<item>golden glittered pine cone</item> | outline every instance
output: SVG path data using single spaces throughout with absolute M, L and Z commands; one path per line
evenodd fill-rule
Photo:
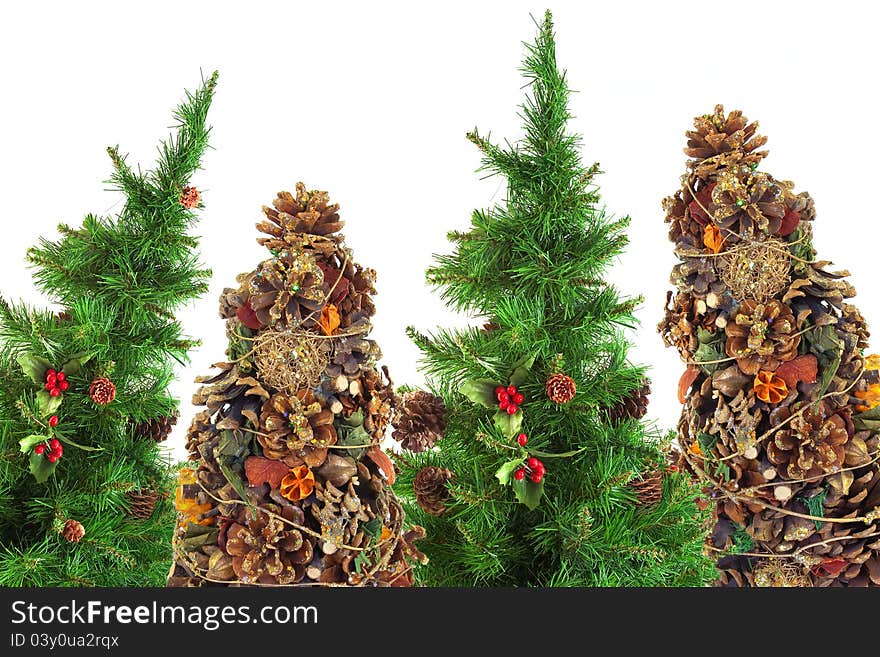
M 279 192 L 272 203 L 273 207 L 262 207 L 267 220 L 257 224 L 258 230 L 270 236 L 266 238 L 259 238 L 258 242 L 268 248 L 280 251 L 292 245 L 300 245 L 303 234 L 326 236 L 339 231 L 344 225 L 338 214 L 339 204 L 329 204 L 329 194 L 323 191 L 308 191 L 302 182 L 297 182 L 296 187 L 296 196 L 287 191 Z
M 336 443 L 337 435 L 334 425 L 334 413 L 328 409 L 323 408 L 310 390 L 301 390 L 295 396 L 276 392 L 263 405 L 260 417 L 260 432 L 257 436 L 266 457 L 283 461 L 291 467 L 304 463 L 312 469 L 321 466 L 327 458 L 328 448 Z
M 546 395 L 553 401 L 558 404 L 564 404 L 570 402 L 576 394 L 576 385 L 573 379 L 569 376 L 563 373 L 555 373 L 546 381 Z
M 316 325 L 325 301 L 324 274 L 312 255 L 303 251 L 282 251 L 276 256 L 261 263 L 257 269 L 248 279 L 248 303 L 258 321 L 264 325 L 312 328 Z
M 778 427 L 766 445 L 767 456 L 770 462 L 779 467 L 786 477 L 797 480 L 821 476 L 839 471 L 843 466 L 846 456 L 845 446 L 851 437 L 847 422 L 843 415 L 834 412 L 824 400 L 816 403 L 801 402 L 788 407 L 777 408 L 770 415 L 771 426 Z
M 78 521 L 74 519 L 67 519 L 64 524 L 61 532 L 64 539 L 71 543 L 78 543 L 85 535 L 85 530 L 82 524 Z
M 713 220 L 721 229 L 722 236 L 727 240 L 747 239 L 759 236 L 772 236 L 778 234 L 782 227 L 782 220 L 786 213 L 785 191 L 787 187 L 766 174 L 752 171 L 746 166 L 727 169 L 719 174 L 712 192 L 712 202 L 709 207 Z
M 435 466 L 426 466 L 419 471 L 413 481 L 413 487 L 417 503 L 422 510 L 431 515 L 440 516 L 446 511 L 445 501 L 449 498 L 450 493 L 446 485 L 448 481 L 454 478 L 454 473 L 447 469 Z
M 392 423 L 395 427 L 391 437 L 400 443 L 404 449 L 414 452 L 421 452 L 432 449 L 438 440 L 443 437 L 446 427 L 446 407 L 443 399 L 428 392 L 419 390 L 405 393 L 402 398 Z
M 282 507 L 272 504 L 257 508 L 255 518 L 247 507 L 242 506 L 227 531 L 224 553 L 230 558 L 217 557 L 214 569 L 230 580 L 237 578 L 241 582 L 247 584 L 264 584 L 289 585 L 300 581 L 305 577 L 307 565 L 311 563 L 314 555 L 313 537 L 304 534 L 292 525 L 302 525 L 304 521 L 303 511 L 292 505 Z
M 778 301 L 772 300 L 764 303 L 748 300 L 741 304 L 725 327 L 727 338 L 725 346 L 726 355 L 735 358 L 740 369 L 746 374 L 755 375 L 762 369 L 773 371 L 782 363 L 790 360 L 796 356 L 801 337 L 796 334 L 795 318 L 790 308 Z
M 725 115 L 723 106 L 718 104 L 712 114 L 696 117 L 694 121 L 694 129 L 687 131 L 687 146 L 684 150 L 685 154 L 694 159 L 690 164 L 694 172 L 702 176 L 728 165 L 733 164 L 756 165 L 768 152 L 756 150 L 767 142 L 767 138 L 757 134 L 758 122 L 749 123 L 741 111 L 736 110 Z
M 104 377 L 100 377 L 92 381 L 89 390 L 89 395 L 94 402 L 99 405 L 106 405 L 110 403 L 115 399 L 117 392 L 115 384 L 109 379 Z

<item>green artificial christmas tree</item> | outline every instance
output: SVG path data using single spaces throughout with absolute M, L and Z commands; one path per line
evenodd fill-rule
M 184 337 L 173 312 L 205 291 L 210 272 L 199 265 L 194 251 L 198 240 L 186 232 L 195 223 L 200 194 L 189 183 L 209 143 L 206 119 L 217 79 L 216 73 L 176 109 L 177 131 L 160 146 L 157 166 L 146 173 L 131 168 L 115 147 L 108 149 L 114 169 L 111 184 L 125 195 L 125 205 L 115 219 L 88 214 L 80 229 L 61 224 L 58 240 L 43 239 L 27 253 L 39 288 L 64 309 L 58 313 L 0 300 L 0 582 L 7 586 L 156 586 L 164 582 L 171 558 L 169 543 L 174 523 L 170 499 L 170 465 L 159 447 L 176 419 L 177 401 L 168 393 L 174 365 L 183 361 L 195 342 Z
M 450 233 L 454 253 L 439 257 L 427 277 L 452 307 L 484 318 L 485 326 L 423 334 L 410 329 L 411 336 L 423 352 L 425 370 L 434 393 L 406 392 L 396 414 L 394 437 L 402 443 L 398 492 L 409 500 L 409 520 L 427 528 L 427 539 L 419 545 L 431 561 L 417 571 L 417 580 L 432 586 L 664 586 L 701 585 L 712 575 L 700 544 L 704 521 L 695 503 L 695 490 L 680 473 L 666 438 L 643 424 L 648 387 L 643 368 L 629 364 L 623 328 L 635 325 L 632 313 L 639 299 L 623 299 L 602 277 L 626 244 L 627 219 L 613 219 L 603 212 L 593 180 L 599 165 L 582 166 L 578 137 L 567 131 L 569 89 L 556 64 L 552 19 L 548 11 L 534 45 L 528 45 L 523 71 L 532 91 L 522 108 L 525 137 L 519 145 L 501 148 L 475 132 L 468 136 L 484 154 L 484 169 L 507 177 L 507 204 L 475 212 L 468 233 Z

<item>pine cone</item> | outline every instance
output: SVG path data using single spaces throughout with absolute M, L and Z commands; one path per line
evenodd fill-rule
M 616 425 L 625 420 L 630 419 L 639 419 L 645 416 L 649 402 L 649 396 L 651 393 L 651 383 L 649 379 L 645 379 L 643 385 L 639 388 L 634 390 L 626 397 L 613 406 L 607 409 L 607 413 L 609 422 Z
M 803 402 L 774 410 L 770 415 L 771 425 L 775 427 L 784 426 L 776 431 L 766 446 L 768 458 L 775 465 L 782 466 L 785 476 L 790 479 L 807 479 L 838 471 L 843 465 L 846 455 L 845 445 L 851 439 L 846 420 L 840 413 L 834 413 L 824 400 L 815 404 Z
M 636 494 L 636 500 L 635 505 L 643 507 L 652 507 L 659 503 L 662 498 L 663 492 L 663 471 L 658 468 L 629 482 L 628 487 Z
M 83 526 L 79 521 L 72 519 L 67 519 L 65 522 L 61 533 L 65 540 L 71 543 L 78 543 L 85 535 L 85 530 Z
M 766 144 L 767 137 L 756 135 L 758 123 L 754 122 L 750 124 L 740 111 L 734 111 L 725 116 L 723 106 L 717 104 L 713 114 L 697 117 L 694 121 L 695 129 L 686 132 L 688 139 L 687 146 L 683 151 L 690 157 L 695 159 L 689 164 L 699 176 L 703 176 L 725 166 L 737 163 L 748 165 L 757 164 L 768 152 L 755 150 Z
M 112 402 L 115 398 L 117 391 L 115 384 L 108 378 L 101 377 L 93 380 L 90 386 L 89 395 L 94 402 L 99 405 L 106 405 Z
M 217 430 L 238 429 L 249 420 L 255 426 L 259 424 L 259 414 L 264 400 L 269 398 L 270 394 L 255 378 L 242 375 L 240 364 L 224 362 L 213 365 L 221 370 L 217 375 L 197 377 L 195 382 L 205 384 L 192 396 L 192 404 L 198 406 L 206 406 L 211 416 L 217 414 L 216 426 Z
M 301 390 L 294 396 L 276 392 L 263 405 L 259 424 L 261 433 L 257 436 L 266 457 L 281 460 L 292 467 L 305 463 L 313 469 L 323 464 L 327 457 L 328 447 L 336 443 L 337 435 L 334 425 L 334 414 L 329 410 L 323 408 L 310 390 Z
M 268 220 L 257 224 L 258 229 L 270 237 L 259 238 L 258 242 L 270 249 L 281 251 L 300 243 L 302 234 L 326 236 L 339 231 L 344 225 L 338 214 L 339 204 L 329 204 L 329 195 L 322 191 L 308 191 L 302 182 L 297 182 L 296 187 L 296 198 L 288 191 L 279 192 L 273 202 L 273 208 L 263 206 L 263 211 Z
M 275 258 L 264 261 L 248 279 L 249 303 L 257 319 L 264 325 L 277 325 L 312 329 L 316 324 L 325 301 L 324 274 L 312 255 L 306 252 L 281 251 Z
M 341 391 L 349 387 L 351 382 L 360 378 L 362 374 L 375 368 L 375 364 L 383 355 L 376 341 L 358 336 L 350 336 L 337 340 L 331 357 L 331 361 L 326 370 L 326 374 L 336 386 L 336 391 Z
M 764 173 L 751 171 L 746 167 L 727 169 L 718 175 L 718 181 L 712 192 L 712 203 L 709 207 L 712 217 L 722 230 L 722 234 L 725 239 L 748 239 L 761 236 L 777 235 L 782 227 L 782 220 L 786 213 L 785 194 L 787 187 Z
M 432 449 L 438 440 L 443 437 L 446 426 L 445 412 L 446 408 L 442 398 L 424 391 L 405 392 L 392 423 L 395 428 L 392 434 L 393 439 L 401 443 L 403 448 L 413 452 L 421 452 Z
M 133 490 L 126 493 L 126 497 L 128 501 L 129 505 L 128 515 L 138 519 L 147 519 L 152 516 L 156 505 L 160 497 L 159 492 L 152 490 Z
M 684 293 L 690 293 L 697 297 L 705 297 L 710 293 L 720 296 L 723 291 L 724 287 L 717 270 L 714 258 L 692 258 L 688 257 L 673 267 L 670 281 Z
M 791 309 L 777 300 L 773 300 L 762 304 L 752 301 L 745 301 L 732 316 L 732 321 L 728 321 L 726 328 L 727 339 L 725 347 L 726 354 L 731 358 L 735 358 L 740 369 L 747 374 L 756 375 L 760 369 L 773 371 L 782 363 L 795 358 L 801 338 L 796 332 L 795 319 Z
M 200 193 L 194 186 L 185 186 L 183 189 L 179 198 L 180 205 L 187 209 L 192 209 L 198 205 L 200 198 Z
M 454 473 L 447 469 L 434 466 L 428 466 L 421 469 L 417 474 L 413 482 L 413 486 L 417 503 L 422 510 L 429 514 L 437 516 L 442 515 L 446 509 L 445 502 L 450 494 L 446 486 L 447 482 L 454 477 Z
M 164 442 L 168 437 L 179 418 L 179 411 L 175 410 L 171 415 L 154 418 L 140 422 L 134 425 L 133 432 L 135 437 L 143 439 L 150 439 L 158 443 Z
M 226 535 L 225 554 L 231 557 L 231 572 L 217 563 L 214 568 L 229 575 L 228 579 L 233 579 L 232 574 L 245 584 L 291 584 L 301 581 L 305 576 L 306 566 L 311 563 L 314 555 L 313 538 L 300 532 L 288 523 L 303 524 L 302 511 L 291 504 L 280 508 L 272 503 L 258 509 L 255 518 L 246 506 L 241 506 L 234 521 L 229 527 Z M 266 511 L 275 514 L 270 516 Z
M 570 402 L 576 394 L 576 385 L 573 379 L 567 375 L 562 373 L 555 373 L 546 381 L 546 395 L 553 401 L 558 404 L 564 404 Z

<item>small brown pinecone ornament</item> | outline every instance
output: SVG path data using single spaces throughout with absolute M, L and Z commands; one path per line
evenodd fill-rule
M 157 491 L 151 490 L 133 490 L 126 493 L 126 497 L 129 503 L 128 515 L 137 519 L 146 519 L 151 517 L 154 511 L 160 495 Z
M 615 425 L 627 419 L 639 419 L 645 416 L 647 410 L 651 388 L 650 380 L 646 379 L 641 387 L 632 391 L 629 395 L 607 410 L 609 422 Z
M 150 439 L 158 443 L 165 441 L 179 418 L 179 412 L 175 410 L 171 415 L 154 418 L 135 424 L 133 432 L 137 438 Z
M 446 426 L 445 414 L 446 410 L 445 404 L 441 398 L 425 391 L 413 391 L 404 394 L 392 423 L 395 428 L 392 434 L 393 439 L 399 442 L 404 449 L 414 452 L 421 452 L 432 449 L 438 440 L 443 437 Z
M 85 536 L 85 530 L 83 526 L 79 521 L 72 519 L 67 519 L 65 522 L 61 533 L 65 540 L 71 543 L 77 543 Z
M 636 505 L 642 507 L 651 507 L 655 505 L 662 499 L 663 489 L 663 470 L 653 470 L 631 481 L 627 486 L 636 494 Z
M 192 209 L 198 205 L 200 198 L 200 193 L 195 187 L 187 186 L 182 191 L 179 200 L 180 205 L 187 209 Z
M 555 373 L 546 381 L 546 392 L 548 397 L 557 404 L 564 404 L 570 402 L 576 394 L 576 385 L 573 379 L 564 373 Z
M 117 390 L 115 384 L 108 378 L 101 377 L 92 381 L 89 391 L 89 395 L 94 402 L 99 405 L 106 405 L 110 403 L 115 399 Z
M 438 516 L 443 514 L 446 509 L 444 502 L 449 496 L 449 492 L 446 486 L 447 482 L 454 477 L 454 473 L 447 469 L 434 466 L 427 466 L 419 471 L 414 480 L 413 487 L 419 507 L 428 514 Z
M 66 311 L 60 311 L 56 313 L 56 318 L 58 322 L 67 322 L 72 320 L 72 316 L 69 312 L 65 310 Z

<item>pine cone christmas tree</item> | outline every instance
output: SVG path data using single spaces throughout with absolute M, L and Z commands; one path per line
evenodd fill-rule
M 428 466 L 420 470 L 414 479 L 413 484 L 414 491 L 418 505 L 427 513 L 438 516 L 443 514 L 446 509 L 444 502 L 449 496 L 449 492 L 446 486 L 447 482 L 454 478 L 454 473 L 447 469 L 435 466 Z
M 646 415 L 649 402 L 649 396 L 651 393 L 651 382 L 646 378 L 644 384 L 639 388 L 632 391 L 632 393 L 613 406 L 609 408 L 607 412 L 609 421 L 614 424 L 621 422 L 628 419 L 640 419 Z
M 240 288 L 223 290 L 219 312 L 227 323 L 229 362 L 218 363 L 219 373 L 197 379 L 203 385 L 193 397 L 193 404 L 207 408 L 196 415 L 187 434 L 187 448 L 198 469 L 181 471 L 175 503 L 180 516 L 174 540 L 176 562 L 167 583 L 171 586 L 228 585 L 412 585 L 411 562 L 424 558 L 410 543 L 424 534 L 417 527 L 404 530 L 402 509 L 390 488 L 396 471 L 379 445 L 392 416 L 394 396 L 387 370 L 375 367 L 382 351 L 370 337 L 375 272 L 357 265 L 338 230 L 343 224 L 325 192 L 309 191 L 298 183 L 296 196 L 282 191 L 258 228 L 268 236 L 258 239 L 272 254 L 253 271 L 239 277 Z
M 397 412 L 392 422 L 395 428 L 391 436 L 401 444 L 402 448 L 417 453 L 432 449 L 438 440 L 442 438 L 446 427 L 446 411 L 445 404 L 441 398 L 424 391 L 414 391 L 405 393 L 397 408 Z
M 152 440 L 157 443 L 165 442 L 179 418 L 179 411 L 175 410 L 171 415 L 159 417 L 136 423 L 133 427 L 132 431 L 134 436 L 138 438 Z
M 826 272 L 827 262 L 817 261 L 811 238 L 815 207 L 809 196 L 757 169 L 766 153 L 755 150 L 766 142 L 738 111 L 725 116 L 720 105 L 713 114 L 695 119 L 696 130 L 688 132 L 689 170 L 682 189 L 664 203 L 677 253 L 687 262 L 703 261 L 718 272 L 716 283 L 704 289 L 673 273 L 679 294 L 667 302 L 666 316 L 659 328 L 667 345 L 676 347 L 688 365 L 678 390 L 685 404 L 679 428 L 683 456 L 715 505 L 715 523 L 707 544 L 717 559 L 720 586 L 880 586 L 880 467 L 876 460 L 880 443 L 877 410 L 858 402 L 869 396 L 876 381 L 866 355 L 868 331 L 859 311 L 844 300 L 856 295 L 844 272 Z M 693 238 L 692 221 L 719 236 L 700 245 Z

